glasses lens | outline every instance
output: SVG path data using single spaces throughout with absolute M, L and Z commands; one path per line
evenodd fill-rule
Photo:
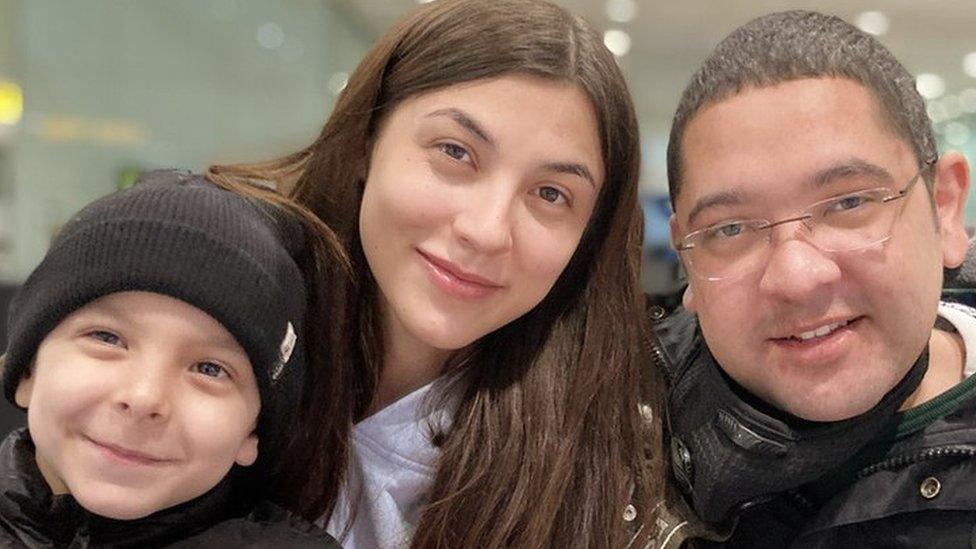
M 863 249 L 883 242 L 888 238 L 899 208 L 884 200 L 891 192 L 884 189 L 873 189 L 833 198 L 813 205 L 809 210 L 813 216 L 808 222 L 810 240 L 823 251 L 839 252 Z
M 686 243 L 693 246 L 684 253 L 691 273 L 701 278 L 716 280 L 735 277 L 746 273 L 759 263 L 767 247 L 767 232 L 761 229 L 767 224 L 762 221 L 732 221 L 698 231 L 689 236 Z

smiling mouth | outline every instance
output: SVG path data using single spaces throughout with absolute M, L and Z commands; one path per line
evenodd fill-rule
M 470 273 L 466 272 L 449 262 L 428 254 L 418 248 L 418 252 L 430 263 L 436 268 L 463 283 L 473 285 L 482 286 L 486 288 L 499 288 L 502 286 L 486 278 Z
M 480 299 L 492 295 L 503 287 L 488 279 L 463 271 L 453 264 L 430 255 L 421 250 L 416 250 L 426 267 L 429 279 L 434 285 L 447 294 L 456 298 L 465 299 Z
M 85 435 L 85 439 L 103 453 L 108 455 L 112 459 L 126 463 L 140 465 L 158 465 L 167 463 L 174 460 L 162 458 L 146 453 L 105 442 L 101 442 Z
M 827 325 L 826 325 L 811 331 L 805 332 L 795 336 L 791 336 L 792 339 L 796 339 L 802 341 L 807 341 L 816 338 L 825 336 L 842 327 L 846 326 L 850 321 L 844 321 Z
M 862 318 L 860 316 L 848 319 L 823 325 L 814 329 L 802 332 L 797 334 L 793 334 L 783 337 L 775 338 L 775 340 L 783 342 L 805 343 L 809 343 L 824 339 L 832 335 L 836 332 L 850 326 Z

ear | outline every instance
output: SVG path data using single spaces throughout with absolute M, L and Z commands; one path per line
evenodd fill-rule
M 970 182 L 968 164 L 964 156 L 956 151 L 950 151 L 941 156 L 934 168 L 935 172 L 935 185 L 933 191 L 933 198 L 939 223 L 939 231 L 941 236 L 943 261 L 944 266 L 950 268 L 958 267 L 964 261 L 969 245 L 969 238 L 965 228 L 965 206 Z
M 244 467 L 252 465 L 256 461 L 258 454 L 258 437 L 255 433 L 251 433 L 242 443 L 235 459 L 235 463 Z
M 682 297 L 682 304 L 687 311 L 694 313 L 696 305 L 693 280 L 693 276 L 688 276 L 688 284 Z M 672 214 L 669 219 L 669 224 L 672 247 L 677 250 L 677 245 L 683 234 L 677 222 L 676 214 Z M 679 252 L 679 261 L 681 256 Z M 687 265 L 685 269 L 687 273 Z
M 25 409 L 29 408 L 29 405 L 32 397 L 34 378 L 30 376 L 30 372 L 28 370 L 21 379 L 15 391 L 15 403 L 19 406 Z

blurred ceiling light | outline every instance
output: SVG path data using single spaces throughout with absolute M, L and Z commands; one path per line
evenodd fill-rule
M 929 73 L 917 74 L 916 81 L 916 88 L 921 95 L 927 99 L 935 99 L 943 95 L 945 91 L 945 82 L 940 76 Z
M 638 7 L 636 0 L 607 0 L 605 7 L 605 12 L 609 20 L 618 23 L 627 23 L 632 21 L 636 15 Z
M 11 82 L 0 81 L 0 125 L 15 125 L 21 120 L 23 113 L 23 96 L 22 89 L 16 84 Z
M 884 13 L 876 11 L 867 11 L 859 14 L 855 20 L 855 25 L 864 32 L 877 36 L 885 35 L 889 28 L 889 19 Z
M 341 71 L 333 74 L 329 79 L 326 85 L 333 95 L 338 95 L 347 85 L 349 74 Z
M 941 101 L 945 108 L 948 119 L 956 119 L 964 113 L 963 103 L 960 97 L 953 95 L 946 95 Z
M 960 93 L 960 99 L 962 103 L 963 109 L 967 112 L 972 113 L 976 113 L 976 89 L 970 88 Z
M 425 4 L 433 2 L 435 0 L 416 0 L 418 4 Z
M 93 142 L 107 145 L 131 147 L 140 146 L 146 143 L 149 136 L 147 130 L 136 121 L 124 119 L 111 119 L 89 118 L 49 114 L 40 116 L 36 126 L 33 130 L 38 136 L 47 141 L 62 142 Z
M 615 56 L 620 57 L 624 56 L 629 52 L 631 45 L 631 38 L 625 31 L 617 29 L 609 29 L 604 34 L 604 44 Z
M 950 122 L 945 127 L 945 141 L 951 145 L 958 146 L 963 145 L 969 141 L 970 137 L 970 130 L 967 125 L 960 122 Z
M 966 74 L 971 77 L 976 78 L 976 52 L 972 52 L 964 56 L 963 61 L 963 69 Z
M 281 26 L 273 22 L 266 22 L 260 26 L 257 32 L 257 41 L 262 48 L 271 50 L 279 48 L 284 42 L 285 35 Z

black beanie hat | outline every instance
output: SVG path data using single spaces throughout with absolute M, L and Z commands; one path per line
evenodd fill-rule
M 117 292 L 146 291 L 174 297 L 200 309 L 219 321 L 246 351 L 252 365 L 262 401 L 257 431 L 263 453 L 274 445 L 273 434 L 284 430 L 300 397 L 304 365 L 303 329 L 306 298 L 303 276 L 294 259 L 304 252 L 304 231 L 298 220 L 272 207 L 218 187 L 199 176 L 173 170 L 146 173 L 135 186 L 92 202 L 66 223 L 43 260 L 12 299 L 9 312 L 9 339 L 4 361 L 3 381 L 5 397 L 12 403 L 18 385 L 43 339 L 69 314 L 97 298 Z

